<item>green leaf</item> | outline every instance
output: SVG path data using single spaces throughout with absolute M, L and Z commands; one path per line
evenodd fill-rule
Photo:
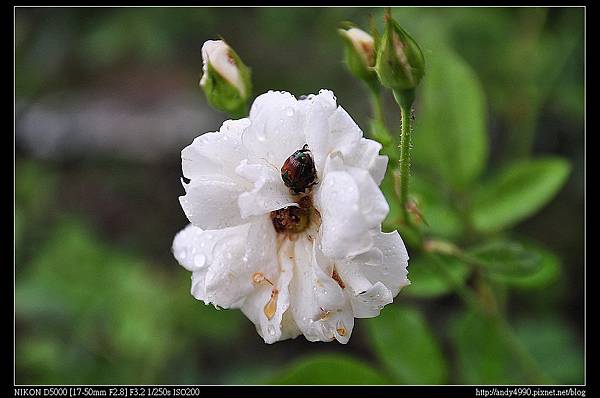
M 440 184 L 437 185 L 417 176 L 412 176 L 410 183 L 410 193 L 412 198 L 416 200 L 418 208 L 424 219 L 423 229 L 439 237 L 450 238 L 456 238 L 460 237 L 463 231 L 463 226 L 459 214 L 450 205 L 449 193 L 444 191 L 440 188 Z
M 520 243 L 508 241 L 493 241 L 469 250 L 465 253 L 468 257 L 491 273 L 501 275 L 506 277 L 515 278 L 526 276 L 531 276 L 540 270 L 542 266 L 542 257 L 540 253 L 529 249 Z
M 458 360 L 458 372 L 459 382 L 467 384 L 499 384 L 524 383 L 528 381 L 518 370 L 516 359 L 511 356 L 505 346 L 503 338 L 496 325 L 493 321 L 474 312 L 466 312 L 455 319 L 450 329 L 451 334 Z
M 381 372 L 349 356 L 336 354 L 322 354 L 299 360 L 288 369 L 271 381 L 270 384 L 300 385 L 300 384 L 337 385 L 376 384 L 388 384 L 389 380 L 382 376 Z
M 562 159 L 554 157 L 549 157 L 532 160 L 525 160 L 514 163 L 501 170 L 496 176 L 482 184 L 475 194 L 472 212 L 472 222 L 479 231 L 488 232 L 504 229 L 515 224 L 536 212 L 549 202 L 564 184 L 570 171 L 570 166 L 568 162 Z
M 413 135 L 414 151 L 414 163 L 434 172 L 455 188 L 463 189 L 476 180 L 485 167 L 487 157 L 488 143 L 485 121 L 485 100 L 483 91 L 475 73 L 455 52 L 440 44 L 428 57 L 427 73 L 423 81 L 423 86 L 416 95 L 421 102 L 416 108 L 415 130 Z
M 577 336 L 567 322 L 552 315 L 545 315 L 533 317 L 527 317 L 517 322 L 515 330 L 520 339 L 547 374 L 559 384 L 582 384 L 584 380 L 583 375 L 584 353 L 582 344 L 578 340 Z
M 450 282 L 444 276 L 439 274 L 432 262 L 435 261 L 430 254 L 425 253 L 410 259 L 409 268 L 409 277 L 411 284 L 402 290 L 402 294 L 415 297 L 428 298 L 436 297 L 450 293 L 452 289 Z M 468 268 L 464 263 L 452 258 L 439 256 L 439 261 L 444 262 L 439 266 L 445 266 L 449 273 L 455 281 L 460 283 L 465 280 L 468 275 Z
M 539 288 L 546 287 L 557 280 L 560 274 L 560 261 L 558 257 L 544 248 L 531 243 L 523 243 L 524 249 L 529 252 L 534 253 L 538 256 L 540 264 L 536 271 L 528 275 L 521 275 L 517 277 L 501 274 L 491 274 L 490 276 L 496 281 L 520 288 L 524 289 Z
M 435 337 L 429 328 L 424 318 L 416 310 L 407 308 L 400 308 L 396 306 L 389 306 L 384 309 L 379 317 L 368 320 L 367 325 L 375 351 L 380 360 L 386 367 L 395 382 L 403 384 L 440 384 L 447 382 L 447 367 L 443 356 Z

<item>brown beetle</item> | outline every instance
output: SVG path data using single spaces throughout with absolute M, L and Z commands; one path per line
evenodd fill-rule
M 281 169 L 281 176 L 283 181 L 286 186 L 293 190 L 296 194 L 305 192 L 306 189 L 316 184 L 317 175 L 316 170 L 312 156 L 307 144 L 305 144 L 302 149 L 297 150 L 289 157 L 285 161 Z

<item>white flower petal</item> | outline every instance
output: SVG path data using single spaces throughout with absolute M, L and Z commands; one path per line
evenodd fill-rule
M 275 241 L 275 233 L 268 217 L 261 217 L 254 222 L 235 228 L 237 233 L 217 242 L 213 248 L 214 258 L 206 275 L 206 294 L 207 300 L 224 308 L 230 308 L 241 301 L 255 289 L 254 275 L 259 272 L 268 279 L 275 278 L 277 274 L 277 265 Z
M 405 247 L 397 231 L 390 233 L 379 232 L 373 234 L 374 246 L 370 251 L 355 257 L 338 262 L 336 269 L 342 281 L 349 287 L 352 294 L 351 299 L 354 315 L 359 318 L 367 318 L 379 315 L 380 309 L 387 304 L 391 303 L 402 287 L 411 284 L 407 278 L 408 255 Z
M 343 108 L 339 107 L 331 115 L 329 119 L 328 153 L 333 153 L 337 152 L 341 153 L 344 160 L 344 164 L 355 167 L 367 170 L 371 175 L 378 186 L 384 177 L 388 161 L 387 156 L 379 155 L 382 145 L 376 141 L 364 138 L 360 128 Z
M 369 174 L 365 170 L 344 166 L 339 156 L 330 156 L 325 167 L 325 177 L 316 194 L 317 198 L 316 206 L 322 216 L 321 233 L 321 241 L 324 253 L 333 258 L 343 258 L 360 254 L 369 250 L 374 244 L 369 230 L 379 226 L 389 211 L 389 207 L 383 195 Z
M 363 169 L 368 171 L 377 185 L 379 185 L 383 179 L 387 168 L 387 164 L 388 160 L 387 156 L 379 155 L 382 146 L 379 142 L 361 137 L 361 139 L 356 147 L 357 149 L 344 158 L 344 163 L 350 166 Z
M 241 216 L 238 204 L 238 196 L 244 192 L 243 187 L 233 180 L 227 177 L 221 176 L 202 176 L 194 178 L 189 184 L 183 184 L 187 194 L 179 197 L 180 203 L 188 219 L 195 225 L 204 229 L 216 229 L 239 225 L 245 222 Z
M 317 261 L 317 249 L 312 241 L 304 236 L 295 243 L 294 276 L 290 284 L 290 306 L 295 322 L 308 341 L 331 341 L 335 339 L 345 343 L 349 339 L 353 326 L 353 315 L 347 299 L 338 283 L 329 275 L 324 272 L 322 268 L 331 269 L 331 264 L 319 265 Z
M 408 277 L 408 263 L 409 257 L 405 246 L 398 232 L 396 231 L 385 233 L 380 231 L 373 234 L 374 240 L 374 249 L 381 253 L 382 257 L 381 264 L 374 261 L 369 261 L 366 257 L 358 256 L 354 261 L 360 261 L 363 265 L 362 270 L 367 278 L 372 282 L 381 281 L 391 292 L 394 298 L 402 288 L 410 284 Z
M 241 138 L 244 131 L 250 124 L 250 120 L 246 118 L 244 119 L 225 121 L 218 132 L 212 132 L 203 134 L 198 137 L 188 146 L 181 151 L 183 176 L 193 180 L 197 176 L 220 175 L 235 178 L 235 169 L 240 162 L 248 157 L 247 150 L 243 147 Z
M 218 254 L 215 256 L 214 249 L 219 241 L 234 238 L 244 232 L 248 228 L 245 225 L 216 231 L 205 231 L 191 224 L 177 234 L 174 240 L 172 250 L 178 262 L 188 270 L 193 272 L 192 277 L 192 295 L 199 300 L 203 300 L 207 305 L 211 302 L 207 299 L 205 279 L 209 269 L 213 264 L 218 264 L 220 260 Z
M 213 133 L 207 133 L 196 138 L 193 143 L 182 151 L 182 167 L 184 176 L 190 179 L 190 184 L 183 184 L 187 194 L 180 197 L 180 203 L 189 220 L 195 225 L 204 229 L 215 229 L 238 225 L 244 223 L 237 202 L 239 195 L 252 186 L 234 172 L 240 162 L 247 157 L 247 152 L 241 142 L 241 136 L 244 130 L 249 124 L 249 119 L 224 122 L 219 132 Z
M 336 110 L 336 99 L 332 92 L 328 90 L 321 90 L 317 96 L 310 96 L 306 99 L 299 102 L 306 115 L 305 131 L 306 141 L 311 151 L 317 172 L 318 177 L 321 178 L 323 174 L 324 163 L 330 151 L 329 142 L 329 118 Z
M 202 240 L 203 230 L 189 223 L 185 228 L 177 233 L 174 239 L 172 249 L 174 255 L 179 264 L 181 265 L 189 271 L 193 272 L 207 269 L 206 264 L 206 257 L 202 254 L 197 252 L 198 248 Z M 195 254 L 201 254 L 198 256 Z
M 360 199 L 359 206 L 361 211 L 368 226 L 372 228 L 381 225 L 381 224 L 389 212 L 389 206 L 382 192 L 369 173 L 363 169 L 352 167 L 348 167 L 347 172 L 352 176 L 360 191 Z
M 240 163 L 236 171 L 238 174 L 254 184 L 254 190 L 243 193 L 239 196 L 238 201 L 240 211 L 243 218 L 253 215 L 260 215 L 289 206 L 296 205 L 290 197 L 290 190 L 283 183 L 279 171 L 262 164 L 248 164 L 246 159 Z
M 342 107 L 338 107 L 329 118 L 329 152 L 340 152 L 345 157 L 349 156 L 355 152 L 360 143 L 363 133 L 359 127 L 350 116 Z
M 377 316 L 381 308 L 387 304 L 391 303 L 393 298 L 391 293 L 387 287 L 380 282 L 373 283 L 367 279 L 362 269 L 362 263 L 350 260 L 344 260 L 337 263 L 336 270 L 340 278 L 346 286 L 346 292 L 351 300 L 352 308 L 355 317 L 362 318 L 367 318 Z
M 321 242 L 324 253 L 328 256 L 334 258 L 341 258 L 362 253 L 371 248 L 372 241 L 369 235 L 365 233 L 368 229 L 366 226 L 358 204 L 360 200 L 360 192 L 354 180 L 347 172 L 333 172 L 326 175 L 318 191 L 319 195 L 317 206 L 322 218 L 322 222 L 320 230 Z
M 173 251 L 177 260 L 187 269 L 193 272 L 192 279 L 192 293 L 197 299 L 225 308 L 234 308 L 239 306 L 247 295 L 254 291 L 253 274 L 260 272 L 268 278 L 275 278 L 277 271 L 277 261 L 275 253 L 275 234 L 268 218 L 263 217 L 251 223 L 224 229 L 209 231 L 204 231 L 197 227 L 190 225 L 176 235 L 173 245 Z
M 295 337 L 296 329 L 290 324 L 289 319 L 283 322 L 284 315 L 289 307 L 289 284 L 293 274 L 293 246 L 292 242 L 284 239 L 279 250 L 278 257 L 280 269 L 279 276 L 276 280 L 269 279 L 274 285 L 264 282 L 255 286 L 254 292 L 249 295 L 241 308 L 244 314 L 256 325 L 257 331 L 266 343 L 270 344 L 283 339 Z
M 285 160 L 297 150 L 302 148 L 305 143 L 304 130 L 304 115 L 299 111 L 298 102 L 292 95 L 286 92 L 269 92 L 256 98 L 251 108 L 249 117 L 252 122 L 242 137 L 243 142 L 252 155 L 248 158 L 254 163 L 260 161 L 265 162 L 278 170 L 282 167 Z
M 382 282 L 377 282 L 368 289 L 352 297 L 351 302 L 354 316 L 358 318 L 369 318 L 378 316 L 381 310 L 384 306 L 393 302 L 393 298 L 392 294 L 386 286 Z

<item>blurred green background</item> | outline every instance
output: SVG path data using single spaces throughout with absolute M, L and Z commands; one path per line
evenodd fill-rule
M 173 236 L 188 223 L 179 205 L 180 150 L 202 132 L 217 130 L 226 116 L 209 108 L 198 85 L 202 66 L 200 49 L 203 41 L 223 36 L 252 70 L 255 96 L 270 89 L 291 91 L 297 96 L 328 88 L 363 129 L 368 131 L 370 110 L 366 89 L 349 74 L 342 61 L 343 45 L 336 31 L 339 21 L 350 20 L 366 28 L 370 14 L 381 24 L 382 8 L 16 8 L 15 15 L 16 88 L 15 239 L 16 383 L 78 383 L 247 384 L 280 383 L 505 384 L 529 382 L 527 364 L 513 355 L 495 329 L 466 309 L 446 284 L 427 265 L 427 256 L 413 253 L 409 268 L 412 282 L 378 318 L 357 320 L 349 345 L 309 343 L 302 337 L 266 346 L 241 311 L 217 310 L 191 298 L 189 273 L 177 264 L 170 251 Z M 542 155 L 562 158 L 546 200 L 530 208 L 519 204 L 530 188 L 527 178 L 510 183 L 518 189 L 502 209 L 483 206 L 474 221 L 482 236 L 517 238 L 542 248 L 544 269 L 523 282 L 497 278 L 492 287 L 521 344 L 554 383 L 584 383 L 583 318 L 584 255 L 583 240 L 583 158 L 584 130 L 583 35 L 584 9 L 578 8 L 396 8 L 393 15 L 422 46 L 429 67 L 416 103 L 414 190 L 423 203 L 423 212 L 434 234 L 461 242 L 478 242 L 446 204 L 446 193 L 463 198 L 479 182 L 469 174 L 472 169 L 483 182 L 508 166 L 523 170 L 528 160 Z M 400 118 L 390 96 L 384 97 L 389 125 L 397 126 Z M 459 146 L 459 159 L 444 157 L 443 148 Z M 468 281 L 471 276 L 458 263 L 452 274 Z M 498 220 L 486 216 L 515 210 L 519 215 Z M 452 171 L 468 168 L 462 175 Z

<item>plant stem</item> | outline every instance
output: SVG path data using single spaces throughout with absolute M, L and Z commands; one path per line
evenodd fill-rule
M 410 220 L 407 207 L 410 169 L 411 129 L 412 131 L 411 120 L 411 114 L 412 104 L 414 100 L 414 90 L 402 91 L 398 91 L 394 90 L 394 97 L 400 108 L 401 112 L 401 119 L 400 162 L 400 203 L 405 224 L 410 224 Z
M 385 125 L 384 117 L 383 112 L 382 105 L 381 96 L 379 88 L 374 85 L 368 84 L 371 95 L 371 103 L 373 110 L 374 118 L 383 125 Z

